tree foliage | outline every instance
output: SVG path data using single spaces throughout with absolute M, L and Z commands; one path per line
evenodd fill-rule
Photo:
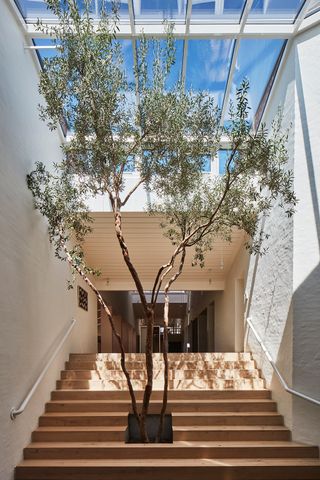
M 259 219 L 270 212 L 275 200 L 291 216 L 296 202 L 292 187 L 292 172 L 287 169 L 287 133 L 281 130 L 281 113 L 275 120 L 270 131 L 264 126 L 253 132 L 249 119 L 248 93 L 249 85 L 245 79 L 237 91 L 235 104 L 230 108 L 230 120 L 227 125 L 221 125 L 221 112 L 209 92 L 186 91 L 179 79 L 174 85 L 168 80 L 175 60 L 175 44 L 172 25 L 166 24 L 167 35 L 164 41 L 149 40 L 143 35 L 137 43 L 137 59 L 132 77 L 125 69 L 121 42 L 117 41 L 118 15 L 116 6 L 109 14 L 103 1 L 99 20 L 92 20 L 91 1 L 85 0 L 80 12 L 76 0 L 46 0 L 48 6 L 58 18 L 58 24 L 49 26 L 38 21 L 37 28 L 50 36 L 57 48 L 57 56 L 45 60 L 38 87 L 45 101 L 40 107 L 41 118 L 54 130 L 64 118 L 71 133 L 69 140 L 62 145 L 62 161 L 51 174 L 40 163 L 28 177 L 28 184 L 35 198 L 35 206 L 48 219 L 50 239 L 59 258 L 68 260 L 74 271 L 80 273 L 97 295 L 99 301 L 104 302 L 87 274 L 97 273 L 86 265 L 81 245 L 90 228 L 90 216 L 86 206 L 86 197 L 102 194 L 108 197 L 114 217 L 115 232 L 126 264 L 138 291 L 148 328 L 146 356 L 147 380 L 142 410 L 138 413 L 131 386 L 130 392 L 143 441 L 147 439 L 144 428 L 152 387 L 152 338 L 155 306 L 160 289 L 164 288 L 166 299 L 164 319 L 166 339 L 169 307 L 168 292 L 182 273 L 187 249 L 193 249 L 193 263 L 203 266 L 206 252 L 212 248 L 217 237 L 231 240 L 233 229 L 238 228 L 247 233 L 249 251 L 260 254 L 263 237 L 257 234 Z M 147 302 L 144 289 L 123 234 L 121 210 L 141 185 L 153 193 L 153 199 L 147 207 L 150 214 L 162 216 L 164 233 L 171 241 L 173 249 L 167 264 L 161 265 L 155 275 L 151 303 Z M 214 177 L 203 174 L 204 156 L 215 156 L 223 142 L 229 144 L 224 175 Z M 138 181 L 130 190 L 126 183 L 126 172 L 131 170 L 133 165 L 138 174 Z M 165 377 L 167 387 L 168 380 L 167 343 L 164 341 Z M 122 365 L 130 387 L 130 379 L 125 367 L 124 351 L 122 347 Z M 166 391 L 165 387 L 162 415 L 166 407 Z

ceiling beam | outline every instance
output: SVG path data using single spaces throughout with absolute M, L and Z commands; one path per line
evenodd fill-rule
M 293 33 L 294 25 L 288 24 L 247 24 L 242 32 L 239 24 L 194 24 L 190 23 L 188 33 L 186 33 L 186 25 L 175 23 L 173 35 L 177 38 L 191 38 L 195 39 L 208 38 L 224 38 L 253 37 L 262 38 L 266 37 L 289 38 Z M 130 22 L 126 23 L 120 23 L 117 37 L 126 39 L 139 36 L 143 33 L 148 37 L 152 36 L 156 38 L 166 38 L 166 33 L 165 26 L 161 24 L 135 24 L 135 30 L 133 33 Z M 49 38 L 49 35 L 38 31 L 32 23 L 25 24 L 26 33 L 33 38 Z M 46 24 L 50 27 L 50 22 Z

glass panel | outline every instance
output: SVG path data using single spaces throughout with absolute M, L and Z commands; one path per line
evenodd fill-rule
M 188 0 L 133 0 L 135 20 L 139 22 L 143 21 L 152 20 L 161 22 L 165 19 L 174 19 L 183 22 L 185 21 L 187 1 Z
M 203 155 L 202 172 L 206 173 L 210 173 L 211 171 L 211 156 L 209 155 L 205 155 L 204 157 Z
M 54 18 L 54 16 L 51 11 L 52 10 L 47 9 L 47 6 L 44 0 L 15 0 L 25 19 L 30 20 L 34 20 L 38 18 L 49 19 Z M 120 19 L 123 20 L 128 19 L 129 15 L 128 10 L 128 0 L 123 0 L 119 2 L 119 11 Z M 93 17 L 98 17 L 101 9 L 101 0 L 92 0 L 91 5 L 91 10 Z M 107 11 L 111 12 L 112 8 L 111 7 L 112 3 L 111 0 L 106 0 Z M 76 0 L 80 10 L 83 10 L 83 0 Z
M 174 65 L 172 67 L 166 83 L 166 89 L 169 90 L 173 88 L 176 83 L 180 80 L 181 76 L 182 64 L 184 40 L 175 40 L 176 56 Z M 152 75 L 153 64 L 155 53 L 158 43 L 154 41 L 150 40 L 147 58 L 149 81 Z M 160 48 L 165 48 L 165 40 L 159 40 Z M 137 43 L 137 51 L 139 55 L 139 40 Z
M 54 42 L 50 39 L 44 38 L 37 38 L 32 40 L 35 46 L 48 47 L 46 48 L 42 48 L 37 50 L 37 53 L 41 63 L 44 59 L 53 57 L 59 55 L 59 51 L 55 48 L 51 48 L 54 46 Z
M 131 155 L 131 156 L 128 157 L 124 170 L 125 173 L 133 173 L 135 170 L 135 157 Z
M 211 22 L 214 21 L 226 23 L 239 23 L 245 2 L 245 0 L 214 0 L 210 1 L 204 0 L 193 0 L 192 4 L 192 8 L 191 21 L 195 22 L 199 20 L 203 21 L 207 21 Z
M 211 40 L 189 40 L 188 45 L 188 54 L 186 76 L 186 88 L 196 91 L 206 90 L 215 96 L 217 104 L 221 107 L 225 91 L 234 45 L 234 41 L 230 39 L 215 39 Z
M 226 168 L 226 164 L 228 160 L 230 154 L 230 150 L 219 150 L 218 154 L 219 166 L 219 174 L 224 176 Z
M 282 48 L 284 41 L 279 39 L 241 39 L 235 71 L 232 84 L 231 98 L 234 102 L 236 89 L 241 83 L 244 78 L 248 79 L 250 83 L 249 98 L 249 104 L 251 108 L 249 115 L 252 121 L 276 63 Z
M 263 22 L 290 23 L 294 22 L 295 18 L 304 2 L 304 0 L 254 0 L 248 19 L 248 22 Z
M 306 17 L 307 16 L 309 16 L 319 11 L 320 9 L 320 0 L 312 0 L 308 9 Z

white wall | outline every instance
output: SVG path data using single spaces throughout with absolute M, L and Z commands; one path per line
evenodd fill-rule
M 13 469 L 22 457 L 22 450 L 30 440 L 30 434 L 35 427 L 58 377 L 61 369 L 70 352 L 96 351 L 96 302 L 94 297 L 89 293 L 89 313 L 76 307 L 76 289 L 67 293 L 66 285 L 68 267 L 56 259 L 48 241 L 47 230 L 44 219 L 33 208 L 32 196 L 26 185 L 26 175 L 33 167 L 35 161 L 40 160 L 48 164 L 59 160 L 59 134 L 50 132 L 38 117 L 37 105 L 40 100 L 37 89 L 38 75 L 36 64 L 32 59 L 34 53 L 24 49 L 25 41 L 21 29 L 7 3 L 2 1 L 0 20 L 0 230 L 0 253 L 1 275 L 0 287 L 1 309 L 0 362 L 0 393 L 1 401 L 0 424 L 0 480 L 9 480 L 13 478 Z M 78 319 L 75 328 L 24 413 L 13 422 L 9 417 L 10 409 L 18 406 L 36 379 L 73 316 Z
M 192 321 L 195 318 L 207 307 L 207 323 L 208 347 L 213 347 L 211 342 L 214 338 L 214 350 L 218 352 L 230 352 L 243 350 L 243 318 L 244 296 L 242 291 L 247 275 L 248 263 L 249 259 L 247 250 L 241 245 L 229 270 L 226 276 L 225 283 L 225 289 L 220 291 L 192 292 L 191 301 L 191 308 L 190 317 Z M 209 306 L 214 302 L 214 312 Z M 214 321 L 214 333 L 213 335 L 211 325 Z
M 284 127 L 291 126 L 289 136 L 289 168 L 293 169 L 295 177 L 294 186 L 299 202 L 293 219 L 288 219 L 276 205 L 265 223 L 265 229 L 271 235 L 266 244 L 269 248 L 267 255 L 259 259 L 251 259 L 247 294 L 251 301 L 250 316 L 289 385 L 304 393 L 320 399 L 320 358 L 319 354 L 320 336 L 320 284 L 319 255 L 320 229 L 318 196 L 320 191 L 319 161 L 320 149 L 319 127 L 320 121 L 320 88 L 318 67 L 320 46 L 320 26 L 297 37 L 292 47 L 284 69 L 274 89 L 265 117 L 268 124 L 275 115 L 279 104 L 284 108 Z M 320 408 L 286 394 L 276 379 L 252 335 L 249 335 L 249 344 L 270 385 L 288 426 L 293 428 L 293 439 L 320 444 Z

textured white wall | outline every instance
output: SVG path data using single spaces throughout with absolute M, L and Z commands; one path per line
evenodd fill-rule
M 319 72 L 320 50 L 320 25 L 297 38 L 295 52 L 296 99 L 295 114 L 295 189 L 300 202 L 294 220 L 293 285 L 293 387 L 320 400 L 320 242 L 320 212 L 319 208 L 320 184 L 320 138 L 319 134 L 320 118 L 320 91 Z M 293 433 L 296 438 L 320 443 L 320 408 L 297 398 L 293 399 Z
M 238 346 L 242 343 L 241 338 L 243 331 L 243 294 L 240 301 L 238 293 L 239 281 L 244 283 L 247 277 L 248 261 L 248 253 L 242 244 L 227 274 L 225 284 L 225 289 L 221 291 L 192 292 L 191 309 L 191 320 L 197 317 L 204 309 L 208 307 L 208 324 L 209 346 L 213 347 L 212 342 L 214 338 L 214 350 L 218 352 L 229 352 L 243 350 Z M 214 301 L 214 311 L 209 307 Z M 214 333 L 212 330 L 212 324 L 214 320 Z
M 266 243 L 269 252 L 262 258 L 251 258 L 247 287 L 247 293 L 251 307 L 249 314 L 288 384 L 305 393 L 320 398 L 320 359 L 319 355 L 320 333 L 319 311 L 320 306 L 319 243 L 319 159 L 320 85 L 318 77 L 318 66 L 320 46 L 320 27 L 314 29 L 298 37 L 292 46 L 288 59 L 274 90 L 264 119 L 268 124 L 275 115 L 279 105 L 284 109 L 284 127 L 290 127 L 288 148 L 289 154 L 289 168 L 294 170 L 295 177 L 294 188 L 299 199 L 297 210 L 293 219 L 288 219 L 276 205 L 265 223 L 265 230 L 270 234 L 270 238 Z M 320 425 L 320 408 L 286 394 L 279 384 L 253 336 L 249 334 L 249 344 L 271 387 L 288 426 L 293 428 L 293 436 L 297 440 L 320 443 L 320 432 L 316 425 Z
M 7 2 L 2 2 L 0 20 L 0 230 L 0 258 L 1 270 L 0 293 L 1 302 L 0 369 L 0 396 L 1 400 L 0 423 L 0 480 L 12 480 L 13 470 L 22 457 L 22 451 L 29 441 L 31 432 L 37 425 L 38 417 L 42 412 L 61 369 L 70 352 L 96 351 L 96 299 L 89 294 L 89 313 L 76 307 L 76 289 L 70 292 L 66 291 L 66 281 L 69 274 L 66 266 L 56 259 L 48 241 L 47 230 L 44 219 L 33 208 L 32 196 L 26 185 L 26 175 L 33 167 L 35 161 L 40 160 L 48 164 L 59 160 L 59 134 L 51 133 L 38 117 L 37 104 L 41 101 L 37 91 L 38 71 L 32 57 L 34 53 L 24 49 L 25 38 Z M 9 417 L 10 409 L 18 406 L 46 363 L 73 316 L 78 320 L 67 342 L 41 384 L 25 412 L 13 422 Z

